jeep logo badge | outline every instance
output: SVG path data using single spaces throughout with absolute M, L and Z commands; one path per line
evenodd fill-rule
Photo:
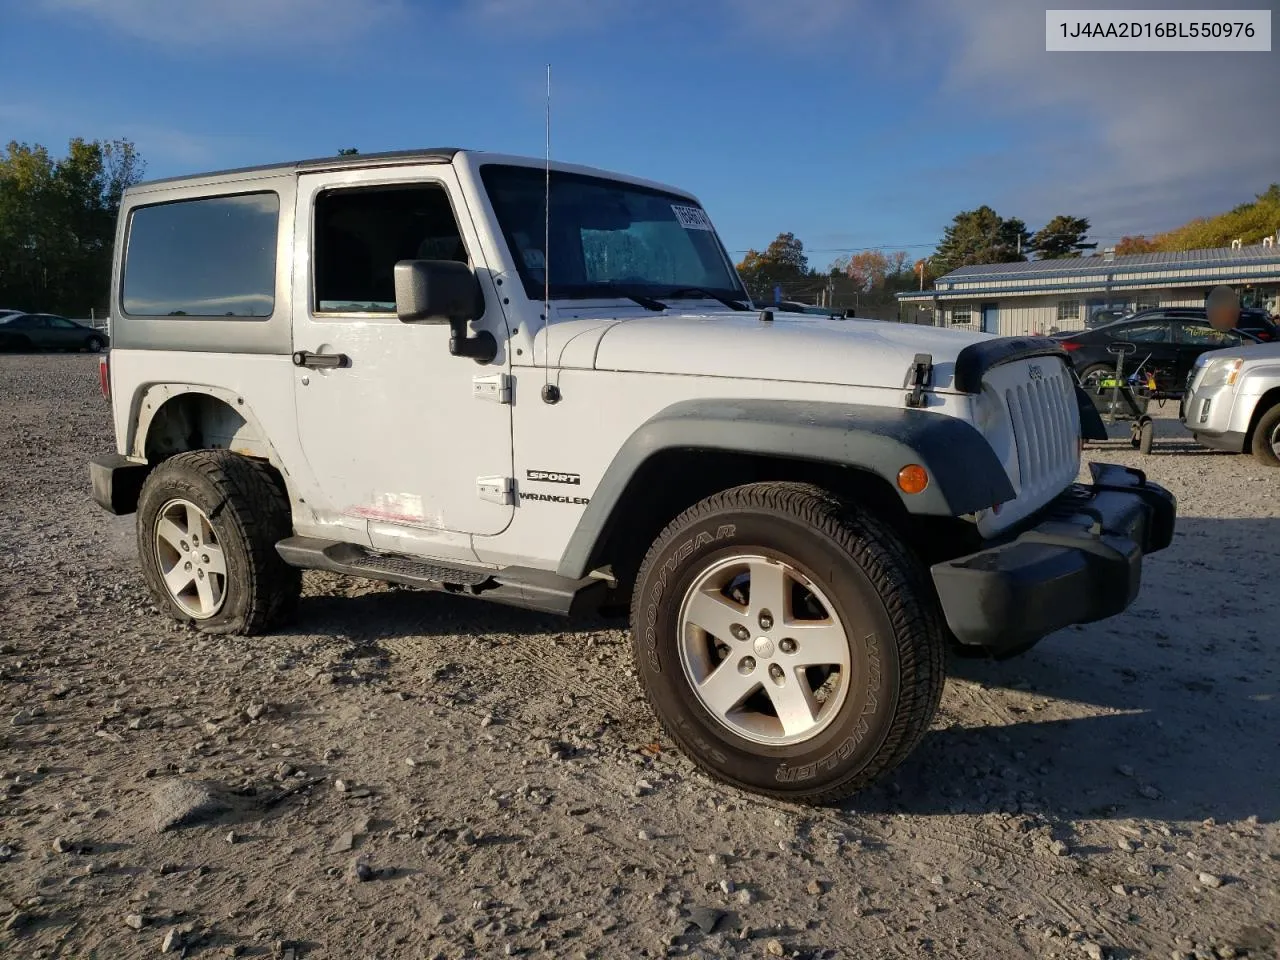
M 1032 363 L 1028 368 L 1028 374 L 1030 379 L 1034 381 L 1039 381 L 1043 380 L 1043 372 L 1040 366 Z

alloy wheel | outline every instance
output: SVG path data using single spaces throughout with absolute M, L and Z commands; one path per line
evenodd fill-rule
M 775 746 L 793 745 L 815 738 L 835 719 L 850 689 L 851 654 L 847 631 L 821 587 L 784 560 L 758 555 L 743 554 L 717 560 L 693 579 L 680 607 L 678 647 L 684 673 L 700 704 L 734 734 L 757 743 Z
M 198 506 L 184 499 L 175 499 L 167 502 L 158 513 L 155 526 L 154 542 L 159 569 L 170 597 L 187 614 L 195 619 L 207 619 L 218 613 L 225 600 L 227 573 L 225 555 L 207 516 Z

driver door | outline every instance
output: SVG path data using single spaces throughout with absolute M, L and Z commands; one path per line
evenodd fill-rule
M 500 533 L 513 518 L 511 406 L 498 390 L 486 390 L 484 383 L 501 383 L 507 366 L 505 321 L 453 169 L 442 164 L 399 168 L 372 168 L 299 175 L 296 207 L 293 324 L 295 360 L 295 393 L 299 438 L 317 485 L 323 491 L 322 522 L 341 528 L 341 538 L 380 549 L 442 559 L 475 560 L 470 537 Z M 471 263 L 485 291 L 485 315 L 472 326 L 490 330 L 503 346 L 496 360 L 484 365 L 450 354 L 448 324 L 401 323 L 396 314 L 393 269 L 398 260 L 449 259 Z

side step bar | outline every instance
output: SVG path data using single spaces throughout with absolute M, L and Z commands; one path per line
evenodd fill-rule
M 598 606 L 608 586 L 605 581 L 592 577 L 576 580 L 567 579 L 552 572 L 518 567 L 495 569 L 442 563 L 395 554 L 378 553 L 354 544 L 308 537 L 294 536 L 276 543 L 276 550 L 286 563 L 299 568 L 321 570 L 479 598 L 542 612 L 567 615 L 591 610 Z

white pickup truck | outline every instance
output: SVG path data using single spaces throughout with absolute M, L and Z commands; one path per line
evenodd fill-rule
M 1083 425 L 1100 428 L 1055 343 L 754 309 L 700 201 L 671 187 L 585 168 L 453 149 L 321 159 L 141 184 L 125 193 L 117 238 L 112 293 L 113 339 L 102 380 L 112 400 L 117 451 L 91 462 L 93 497 L 113 513 L 137 513 L 139 561 L 156 599 L 175 617 L 211 633 L 264 633 L 288 618 L 298 602 L 301 568 L 332 570 L 559 613 L 629 611 L 638 675 L 666 731 L 703 767 L 728 783 L 793 800 L 824 801 L 851 793 L 899 763 L 926 732 L 940 697 L 949 645 L 999 656 L 1020 651 L 1058 628 L 1119 613 L 1137 596 L 1143 555 L 1169 544 L 1175 521 L 1174 498 L 1135 470 L 1094 464 L 1092 484 L 1078 484 Z

